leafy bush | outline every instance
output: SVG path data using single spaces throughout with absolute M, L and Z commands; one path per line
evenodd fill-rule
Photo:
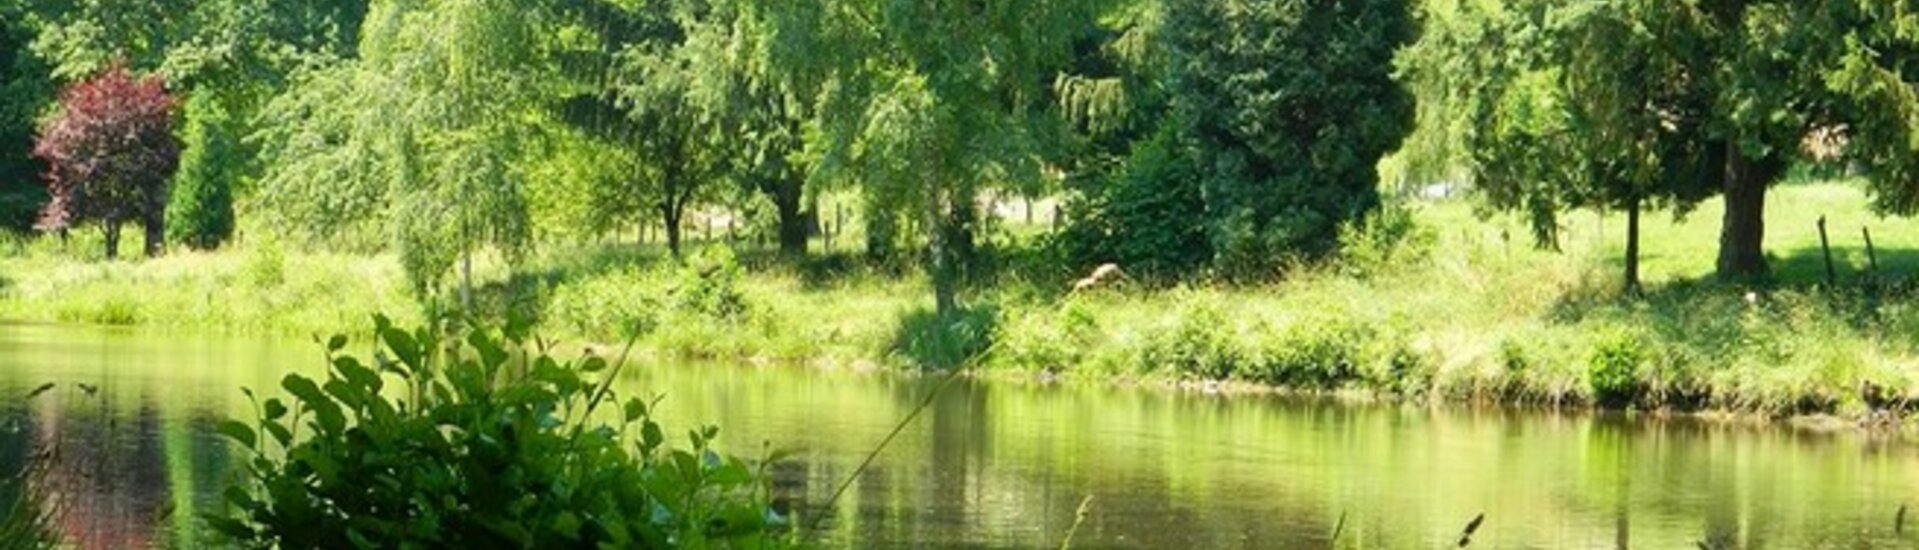
M 739 289 L 743 271 L 732 249 L 725 246 L 714 246 L 697 251 L 680 271 L 673 293 L 676 306 L 683 311 L 691 312 L 722 320 L 734 321 L 744 317 L 748 309 L 744 295 Z
M 991 348 L 1000 318 L 998 306 L 988 304 L 963 308 L 946 320 L 932 310 L 923 308 L 909 312 L 903 316 L 893 338 L 892 351 L 919 366 L 935 368 L 954 368 L 962 366 L 979 357 Z
M 1193 304 L 1184 309 L 1170 327 L 1149 338 L 1140 351 L 1138 362 L 1142 372 L 1168 372 L 1181 376 L 1208 379 L 1225 379 L 1238 373 L 1244 358 L 1230 338 L 1230 324 L 1216 308 L 1203 304 Z
M 1365 357 L 1365 346 L 1374 335 L 1366 327 L 1349 321 L 1330 319 L 1308 319 L 1294 322 L 1284 329 L 1264 337 L 1260 355 L 1248 374 L 1249 378 L 1262 382 L 1299 388 L 1331 389 L 1361 378 Z
M 251 451 L 246 482 L 225 492 L 230 515 L 209 517 L 212 526 L 245 546 L 299 548 L 400 547 L 480 548 L 756 546 L 778 541 L 772 532 L 782 520 L 769 511 L 764 471 L 710 449 L 716 428 L 691 431 L 689 449 L 670 449 L 647 401 L 619 398 L 610 386 L 621 366 L 594 355 L 563 363 L 548 354 L 544 345 L 529 351 L 525 326 L 514 322 L 498 332 L 475 327 L 443 339 L 432 330 L 403 331 L 381 316 L 376 330 L 385 352 L 369 364 L 338 353 L 348 341 L 335 335 L 326 345 L 330 368 L 324 382 L 291 373 L 281 382 L 292 403 L 268 398 L 252 422 L 225 420 L 218 430 Z
M 1613 329 L 1603 332 L 1594 339 L 1592 348 L 1587 360 L 1588 382 L 1595 400 L 1601 404 L 1612 406 L 1630 404 L 1638 396 L 1640 371 L 1647 358 L 1646 349 L 1648 345 L 1638 333 L 1620 329 Z
M 1069 298 L 1056 310 L 1013 316 L 995 338 L 998 345 L 996 364 L 1011 366 L 1022 369 L 1055 373 L 1080 367 L 1095 351 L 1096 341 L 1099 335 L 1097 320 L 1092 310 L 1082 301 Z
M 256 288 L 275 288 L 285 283 L 286 261 L 285 253 L 278 242 L 268 240 L 255 247 L 247 254 L 241 272 L 245 282 Z
M 658 298 L 645 290 L 652 286 L 638 272 L 622 271 L 561 284 L 555 287 L 545 310 L 545 322 L 547 326 L 569 331 L 573 334 L 599 341 L 614 341 L 649 333 L 660 324 L 659 312 L 662 308 Z
M 1338 237 L 1342 267 L 1349 273 L 1358 276 L 1373 275 L 1397 265 L 1415 264 L 1429 258 L 1438 236 L 1429 229 L 1419 226 L 1411 209 L 1402 205 L 1388 205 L 1359 221 L 1348 222 L 1341 225 Z
M 1169 278 L 1189 273 L 1206 263 L 1211 256 L 1203 219 L 1205 207 L 1192 162 L 1180 155 L 1177 137 L 1170 124 L 1136 146 L 1116 173 L 1081 181 L 1070 207 L 1073 217 L 1057 243 L 1064 249 L 1067 262 L 1081 269 L 1113 261 L 1134 275 L 1149 278 Z

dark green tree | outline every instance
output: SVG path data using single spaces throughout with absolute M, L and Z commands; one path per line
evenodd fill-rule
M 169 237 L 191 248 L 205 250 L 217 248 L 231 236 L 234 230 L 233 186 L 239 170 L 245 166 L 238 141 L 231 133 L 230 115 L 215 94 L 194 95 L 186 101 L 185 112 L 186 125 L 179 171 L 176 173 L 167 215 Z
M 1169 118 L 1167 75 L 1170 60 L 1164 40 L 1164 2 L 1160 0 L 1130 0 L 1116 3 L 1099 20 L 1099 27 L 1079 46 L 1069 74 L 1057 80 L 1054 87 L 1069 130 L 1057 164 L 1066 174 L 1065 213 L 1069 222 L 1057 243 L 1075 269 L 1114 261 L 1132 275 L 1167 279 L 1192 272 L 1211 260 L 1211 245 L 1206 232 L 1205 205 L 1192 159 L 1179 137 L 1180 124 Z
M 1412 99 L 1392 78 L 1391 61 L 1395 51 L 1413 38 L 1414 22 L 1406 0 L 1167 0 L 1165 36 L 1171 51 L 1171 104 L 1202 184 L 1215 262 L 1230 273 L 1250 274 L 1276 265 L 1286 255 L 1318 255 L 1332 250 L 1340 223 L 1364 216 L 1379 205 L 1376 164 L 1382 156 L 1398 147 L 1411 122 Z
M 34 28 L 28 20 L 29 12 L 20 0 L 0 0 L 0 230 L 26 231 L 31 229 L 37 213 L 47 200 L 46 188 L 38 183 L 47 167 L 31 156 L 36 119 L 52 102 L 56 86 L 50 77 L 51 68 L 28 47 L 34 38 Z

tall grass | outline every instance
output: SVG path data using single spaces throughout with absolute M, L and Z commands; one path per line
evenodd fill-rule
M 1770 197 L 1767 244 L 1778 281 L 1753 288 L 1710 283 L 1720 206 L 1710 201 L 1683 218 L 1648 216 L 1643 229 L 1645 294 L 1629 298 L 1618 292 L 1623 218 L 1576 212 L 1563 218 L 1559 253 L 1533 247 L 1528 227 L 1506 216 L 1482 216 L 1464 201 L 1421 204 L 1348 230 L 1339 260 L 1290 269 L 1274 282 L 1248 286 L 1204 283 L 1164 286 L 1135 282 L 1089 292 L 1067 293 L 1073 274 L 1050 260 L 1029 230 L 988 237 L 994 252 L 967 292 L 968 316 L 934 320 L 926 281 L 906 264 L 869 262 L 845 249 L 799 261 L 775 259 L 769 251 L 698 252 L 682 264 L 653 248 L 627 245 L 552 246 L 509 269 L 497 256 L 480 263 L 482 308 L 536 318 L 544 332 L 574 340 L 619 341 L 638 333 L 641 348 L 657 354 L 856 365 L 930 366 L 976 364 L 989 373 L 1092 379 L 1221 380 L 1321 391 L 1384 393 L 1417 400 L 1463 400 L 1724 409 L 1771 413 L 1840 412 L 1904 406 L 1919 390 L 1919 308 L 1912 307 L 1910 275 L 1919 271 L 1919 223 L 1873 215 L 1855 182 L 1782 185 Z M 0 246 L 0 318 L 309 334 L 357 327 L 376 306 L 414 303 L 392 258 L 311 252 L 260 245 L 218 254 L 182 253 L 158 260 L 101 263 L 42 240 Z M 1842 287 L 1826 289 L 1814 220 L 1828 217 Z M 1872 229 L 1881 273 L 1867 279 L 1861 225 Z

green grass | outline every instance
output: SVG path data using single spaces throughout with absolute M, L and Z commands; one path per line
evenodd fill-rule
M 638 332 L 640 348 L 661 355 L 848 365 L 979 365 L 988 373 L 1095 380 L 1217 379 L 1306 390 L 1396 394 L 1412 399 L 1586 404 L 1602 401 L 1645 408 L 1714 409 L 1768 413 L 1859 413 L 1919 395 L 1919 311 L 1910 306 L 1911 276 L 1919 271 L 1919 221 L 1874 216 L 1856 184 L 1837 182 L 1780 186 L 1769 197 L 1766 246 L 1777 280 L 1755 288 L 1711 283 L 1720 205 L 1710 201 L 1681 219 L 1650 214 L 1643 229 L 1645 295 L 1630 299 L 1618 293 L 1624 217 L 1577 213 L 1565 216 L 1560 253 L 1534 249 L 1527 228 L 1508 216 L 1482 217 L 1464 200 L 1416 205 L 1413 220 L 1427 238 L 1401 249 L 1292 270 L 1277 283 L 1146 288 L 1135 283 L 1073 296 L 1065 292 L 1072 278 L 1027 248 L 1002 248 L 995 271 L 968 291 L 969 313 L 950 325 L 929 316 L 930 291 L 915 270 L 860 261 L 844 240 L 834 253 L 792 263 L 748 246 L 736 272 L 677 267 L 654 248 L 623 245 L 552 247 L 509 270 L 496 256 L 483 256 L 476 272 L 484 311 L 532 314 L 545 332 L 576 341 L 613 343 Z M 331 333 L 357 327 L 379 303 L 417 314 L 393 258 L 252 249 L 113 263 L 76 258 L 43 241 L 0 245 L 0 318 L 297 334 Z M 1841 285 L 1827 290 L 1815 221 L 1827 216 Z M 1872 229 L 1881 271 L 1877 285 L 1865 286 L 1861 225 Z M 993 238 L 1000 242 L 1032 242 L 1034 232 L 1024 227 Z M 1868 382 L 1893 397 L 1869 399 L 1860 390 Z

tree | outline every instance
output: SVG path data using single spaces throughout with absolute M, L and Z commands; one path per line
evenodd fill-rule
M 1281 257 L 1296 254 L 1311 256 L 1332 250 L 1340 223 L 1361 217 L 1378 206 L 1376 162 L 1397 147 L 1411 123 L 1412 99 L 1392 78 L 1390 63 L 1395 50 L 1413 38 L 1413 19 L 1405 0 L 1322 1 L 1318 0 L 1167 0 L 1164 31 L 1171 51 L 1171 102 L 1184 142 L 1196 165 L 1206 201 L 1207 221 L 1216 263 L 1230 273 L 1247 274 L 1275 265 Z
M 1179 134 L 1183 125 L 1172 118 L 1168 77 L 1172 59 L 1165 40 L 1165 2 L 1161 0 L 1118 1 L 1102 18 L 1091 40 L 1076 47 L 1079 53 L 1069 74 L 1055 81 L 1054 90 L 1068 123 L 1071 139 L 1057 162 L 1065 172 L 1067 225 L 1059 241 L 1070 262 L 1081 269 L 1116 261 L 1132 276 L 1169 278 L 1191 273 L 1212 260 L 1212 248 L 1206 232 L 1206 206 L 1193 160 Z
M 807 143 L 820 164 L 814 178 L 845 178 L 861 183 L 870 200 L 912 213 L 925 236 L 938 316 L 949 320 L 957 310 L 958 277 L 979 218 L 975 201 L 986 186 L 1041 178 L 1038 154 L 1052 110 L 1040 107 L 1047 98 L 1045 88 L 1069 58 L 1078 34 L 1090 28 L 1097 7 L 1090 1 L 1033 2 L 1004 0 L 961 2 L 863 0 L 839 3 L 781 2 L 758 6 L 753 13 L 774 30 L 774 65 L 791 71 L 815 71 L 827 81 L 815 103 L 817 139 Z
M 142 221 L 146 234 L 145 252 L 149 257 L 160 254 L 164 241 L 164 213 L 168 192 L 168 182 L 177 166 L 180 144 L 172 133 L 172 118 L 176 102 L 159 76 L 136 78 L 121 65 L 112 65 L 101 74 L 68 87 L 60 93 L 60 111 L 42 131 L 33 152 L 50 166 L 47 177 L 51 200 L 42 211 L 41 228 L 60 230 L 82 223 L 98 221 L 106 228 L 106 257 L 116 259 L 122 223 L 134 220 Z
M 172 199 L 167 207 L 168 233 L 179 242 L 191 248 L 205 250 L 217 248 L 234 232 L 233 183 L 237 178 L 234 173 L 245 165 L 239 158 L 239 142 L 230 132 L 230 114 L 213 94 L 193 95 L 186 103 L 186 128 L 180 168 L 173 185 Z
M 1817 131 L 1840 136 L 1844 159 L 1868 166 L 1869 187 L 1879 208 L 1898 213 L 1915 212 L 1912 128 L 1919 127 L 1909 71 L 1915 44 L 1913 25 L 1896 4 L 1862 0 L 1666 2 L 1648 0 L 1596 3 L 1561 0 L 1513 0 L 1501 3 L 1430 1 L 1427 24 L 1441 23 L 1447 30 L 1430 29 L 1401 61 L 1412 85 L 1422 91 L 1422 139 L 1414 139 L 1418 156 L 1440 164 L 1465 162 L 1495 206 L 1529 211 L 1542 235 L 1550 238 L 1554 211 L 1582 207 L 1624 209 L 1629 215 L 1627 278 L 1634 284 L 1636 201 L 1662 203 L 1682 211 L 1706 196 L 1718 193 L 1725 201 L 1716 271 L 1723 280 L 1750 279 L 1768 272 L 1763 251 L 1765 194 L 1792 162 L 1806 159 L 1803 142 Z M 1464 131 L 1463 150 L 1429 146 L 1442 136 Z M 1551 178 L 1527 178 L 1556 169 L 1574 172 Z M 1526 123 L 1557 118 L 1561 125 Z
M 652 184 L 649 195 L 664 227 L 669 250 L 676 257 L 680 256 L 685 214 L 690 206 L 709 199 L 713 191 L 712 182 L 724 173 L 725 158 L 718 148 L 722 135 L 716 107 L 723 99 L 714 95 L 724 91 L 701 85 L 701 75 L 715 69 L 708 64 L 715 59 L 703 48 L 712 44 L 693 41 L 691 37 L 713 24 L 711 7 L 704 2 L 668 2 L 665 18 L 673 23 L 664 40 L 649 40 L 627 45 L 620 55 L 617 82 L 618 104 L 634 127 L 626 137 L 645 166 Z
M 783 254 L 794 256 L 805 254 L 810 223 L 817 219 L 817 212 L 807 204 L 807 183 L 811 167 L 804 155 L 806 124 L 815 116 L 809 99 L 820 94 L 821 79 L 815 74 L 781 70 L 774 65 L 771 29 L 754 19 L 745 3 L 734 0 L 714 1 L 710 21 L 689 37 L 689 46 L 704 60 L 697 84 L 708 90 L 701 95 L 718 101 L 710 107 L 718 113 L 722 150 L 731 151 L 729 170 L 743 191 L 765 197 L 774 207 L 778 247 Z
M 1513 2 L 1501 7 L 1468 2 L 1432 2 L 1426 5 L 1427 37 L 1400 57 L 1403 78 L 1432 101 L 1421 101 L 1424 139 L 1413 139 L 1409 154 L 1414 163 L 1449 173 L 1449 162 L 1463 162 L 1472 168 L 1480 191 L 1495 208 L 1529 213 L 1537 241 L 1544 247 L 1557 244 L 1558 211 L 1583 208 L 1622 211 L 1627 215 L 1623 281 L 1628 292 L 1638 290 L 1639 230 L 1642 209 L 1666 207 L 1682 214 L 1715 192 L 1723 151 L 1699 141 L 1711 120 L 1707 56 L 1689 28 L 1697 23 L 1681 3 L 1638 0 L 1603 3 Z M 1460 117 L 1470 124 L 1448 124 L 1448 116 Z
M 33 27 L 28 23 L 26 6 L 15 0 L 0 0 L 0 230 L 26 231 L 31 229 L 40 210 L 48 199 L 44 188 L 37 180 L 46 167 L 31 155 L 36 128 L 36 119 L 52 101 L 57 90 L 48 74 L 51 69 L 27 47 L 33 40 Z
M 476 247 L 495 246 L 512 259 L 528 240 L 528 219 L 523 184 L 528 144 L 549 121 L 540 105 L 556 93 L 542 69 L 550 66 L 539 30 L 547 17 L 539 4 L 506 0 L 395 0 L 376 4 L 366 19 L 358 58 L 298 74 L 294 87 L 266 108 L 263 138 L 272 161 L 262 180 L 262 202 L 291 226 L 282 228 L 323 238 L 386 235 L 418 293 L 433 290 L 456 263 L 460 265 L 460 302 L 471 306 L 471 257 Z

